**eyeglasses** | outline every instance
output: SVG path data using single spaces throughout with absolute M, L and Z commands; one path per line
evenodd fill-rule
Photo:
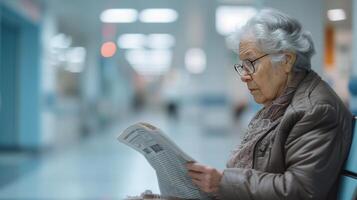
M 248 60 L 244 60 L 239 64 L 234 64 L 234 68 L 237 73 L 241 76 L 250 75 L 254 73 L 255 73 L 255 65 L 254 67 L 255 62 L 264 57 L 270 54 L 266 54 L 257 58 L 252 61 Z

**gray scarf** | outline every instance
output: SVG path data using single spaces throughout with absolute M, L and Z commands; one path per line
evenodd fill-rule
M 251 169 L 253 162 L 253 151 L 257 142 L 266 132 L 266 130 L 270 128 L 279 123 L 281 118 L 284 114 L 286 109 L 289 105 L 294 94 L 300 82 L 302 81 L 306 74 L 305 72 L 297 72 L 294 76 L 292 80 L 288 84 L 284 91 L 282 95 L 275 99 L 271 104 L 264 107 L 256 114 L 249 124 L 247 131 L 240 145 L 233 151 L 230 159 L 227 163 L 227 168 L 242 168 Z

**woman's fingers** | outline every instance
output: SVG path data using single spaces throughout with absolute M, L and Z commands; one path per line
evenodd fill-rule
M 192 179 L 193 183 L 197 186 L 203 191 L 209 193 L 216 192 L 218 191 L 218 187 L 213 187 L 208 183 L 204 181 L 200 181 L 198 180 Z
M 195 185 L 196 185 L 202 190 L 206 192 L 208 191 L 206 190 L 210 187 L 209 186 L 206 182 L 193 179 L 192 180 Z
M 204 169 L 204 166 L 200 165 L 196 163 L 188 163 L 186 166 L 188 170 L 200 172 Z
M 195 172 L 193 171 L 189 171 L 188 174 L 192 179 L 201 180 L 204 178 L 204 174 Z
M 194 179 L 192 179 L 192 182 L 196 185 L 201 188 L 201 181 Z
M 222 173 L 217 170 L 214 168 L 196 163 L 188 163 L 186 166 L 188 170 L 188 175 L 192 178 L 192 182 L 199 187 L 202 191 L 211 193 L 212 192 L 217 192 Z

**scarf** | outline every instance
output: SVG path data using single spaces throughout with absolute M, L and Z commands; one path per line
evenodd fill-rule
M 227 167 L 232 168 L 241 168 L 252 169 L 253 165 L 253 152 L 256 144 L 268 129 L 274 126 L 279 123 L 286 110 L 289 105 L 300 82 L 302 81 L 306 74 L 305 72 L 295 72 L 295 73 L 291 81 L 287 85 L 282 95 L 281 95 L 270 103 L 270 104 L 262 108 L 253 118 L 250 122 L 247 130 L 245 135 L 242 140 L 241 144 L 235 149 L 233 150 L 230 158 L 227 163 Z

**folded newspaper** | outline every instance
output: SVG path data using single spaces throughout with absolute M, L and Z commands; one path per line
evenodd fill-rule
M 188 176 L 186 166 L 185 166 L 187 162 L 192 162 L 196 161 L 185 153 L 175 144 L 159 129 L 150 124 L 144 123 L 138 123 L 126 128 L 118 138 L 119 141 L 133 148 L 142 154 L 148 161 L 155 170 L 157 175 L 161 196 L 166 197 L 172 197 L 186 199 L 211 199 L 209 195 L 201 191 L 198 187 L 194 185 L 190 177 Z

